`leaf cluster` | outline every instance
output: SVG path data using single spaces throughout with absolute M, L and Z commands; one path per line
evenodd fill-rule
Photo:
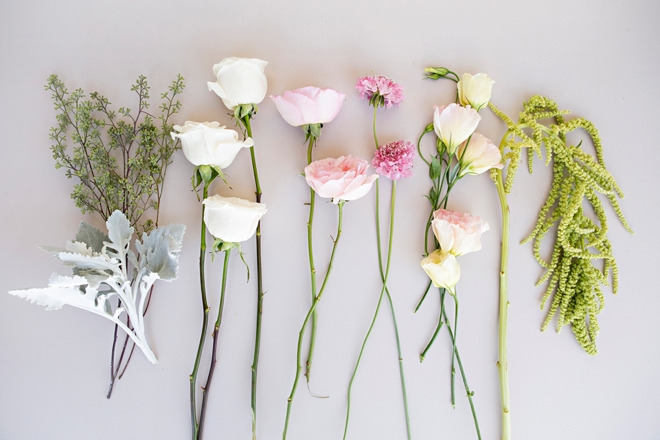
M 508 165 L 504 189 L 509 194 L 523 150 L 527 150 L 528 167 L 531 174 L 534 152 L 541 159 L 543 147 L 546 154 L 546 165 L 552 163 L 553 179 L 550 192 L 539 214 L 534 230 L 523 242 L 533 241 L 534 258 L 547 270 L 536 285 L 549 281 L 540 308 L 552 297 L 549 313 L 542 327 L 544 331 L 554 316 L 559 311 L 557 330 L 570 323 L 577 340 L 588 354 L 596 354 L 596 337 L 599 331 L 597 316 L 605 305 L 601 285 L 607 286 L 611 272 L 613 293 L 617 292 L 618 282 L 617 268 L 610 241 L 607 236 L 608 223 L 600 193 L 607 198 L 624 227 L 632 233 L 619 207 L 618 198 L 623 198 L 623 193 L 614 178 L 605 166 L 601 139 L 595 126 L 586 119 L 578 118 L 567 121 L 563 116 L 569 112 L 559 109 L 556 103 L 542 96 L 535 96 L 525 103 L 517 124 L 490 103 L 491 109 L 507 124 L 508 130 L 503 140 L 504 158 Z M 582 149 L 582 143 L 570 146 L 565 135 L 579 129 L 584 130 L 591 138 L 595 151 L 595 157 Z M 553 250 L 549 261 L 540 256 L 541 242 L 555 225 L 556 231 Z M 595 213 L 595 221 L 586 214 L 585 207 Z M 540 121 L 549 120 L 545 125 Z
M 74 187 L 71 197 L 84 214 L 96 212 L 106 221 L 115 209 L 125 213 L 131 225 L 144 231 L 151 231 L 157 224 L 164 179 L 173 154 L 180 146 L 180 141 L 169 137 L 173 127 L 169 119 L 181 109 L 181 103 L 177 98 L 184 89 L 183 78 L 179 75 L 171 84 L 168 91 L 161 94 L 160 114 L 155 116 L 148 112 L 150 93 L 146 77 L 140 75 L 131 89 L 138 97 L 137 111 L 134 115 L 128 107 L 121 107 L 115 113 L 108 99 L 97 92 L 90 93 L 88 99 L 82 89 L 77 89 L 70 93 L 57 75 L 50 75 L 45 88 L 51 92 L 56 112 L 57 125 L 51 129 L 50 138 L 53 142 L 51 149 L 56 168 L 64 168 L 67 178 L 77 178 L 79 182 Z M 151 209 L 155 211 L 155 221 L 150 218 L 145 220 L 144 213 Z

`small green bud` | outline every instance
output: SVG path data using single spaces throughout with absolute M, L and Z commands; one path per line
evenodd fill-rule
M 434 131 L 434 123 L 432 122 L 426 126 L 424 132 L 424 133 L 428 133 Z
M 437 80 L 438 79 L 442 77 L 446 77 L 449 72 L 450 71 L 446 68 L 442 67 L 429 67 L 424 69 L 425 75 L 427 79 Z

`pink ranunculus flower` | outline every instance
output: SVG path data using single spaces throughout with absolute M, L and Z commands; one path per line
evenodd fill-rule
M 309 124 L 322 124 L 330 122 L 335 118 L 340 111 L 346 95 L 331 88 L 322 89 L 317 87 L 309 86 L 286 92 L 281 96 L 271 95 L 270 97 L 274 102 L 279 112 L 286 122 L 293 126 L 299 126 Z
M 385 76 L 380 75 L 378 76 L 370 76 L 358 79 L 356 88 L 360 93 L 360 97 L 369 99 L 370 103 L 375 106 L 383 106 L 390 109 L 393 105 L 398 105 L 404 100 L 403 87 L 393 81 Z
M 460 278 L 460 266 L 455 256 L 451 253 L 440 250 L 436 250 L 421 261 L 421 265 L 424 270 L 431 279 L 435 287 L 444 288 L 455 294 L 455 287 Z
M 437 135 L 445 145 L 449 155 L 453 155 L 456 151 L 459 145 L 469 138 L 474 132 L 482 117 L 477 112 L 469 106 L 463 107 L 457 104 L 453 103 L 447 106 L 435 106 L 434 119 L 433 117 L 434 128 Z
M 461 170 L 458 175 L 463 176 L 467 174 L 480 174 L 492 168 L 503 169 L 503 164 L 501 163 L 502 157 L 499 148 L 493 144 L 491 140 L 478 133 L 474 133 L 469 140 L 462 143 L 458 149 L 457 156 L 460 160 Z
M 412 176 L 413 159 L 415 155 L 415 146 L 410 142 L 399 140 L 379 147 L 375 152 L 372 164 L 377 174 L 386 176 L 392 180 L 398 180 Z
M 443 209 L 440 209 L 434 212 L 434 218 L 432 222 L 432 226 L 434 234 L 440 245 L 441 250 L 457 256 L 480 250 L 482 247 L 480 240 L 482 233 L 489 230 L 489 225 L 480 218 L 466 213 L 462 213 Z
M 366 195 L 377 178 L 377 174 L 367 175 L 369 165 L 367 161 L 347 155 L 336 159 L 328 158 L 313 162 L 305 168 L 304 172 L 307 183 L 320 197 L 332 198 L 332 202 L 336 204 L 342 201 L 356 200 Z

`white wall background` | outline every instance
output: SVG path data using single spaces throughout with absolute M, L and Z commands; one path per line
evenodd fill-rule
M 533 287 L 541 272 L 528 246 L 515 245 L 529 232 L 547 192 L 549 172 L 539 163 L 532 178 L 521 168 L 511 197 L 512 227 L 509 346 L 513 430 L 515 439 L 660 439 L 660 366 L 657 277 L 659 263 L 657 143 L 660 3 L 653 1 L 528 1 L 518 0 L 313 2 L 291 1 L 45 1 L 0 2 L 0 92 L 4 139 L 0 154 L 0 292 L 44 285 L 51 272 L 65 270 L 36 244 L 60 245 L 74 236 L 80 219 L 103 226 L 98 216 L 82 216 L 69 197 L 73 184 L 52 164 L 47 133 L 56 120 L 49 93 L 42 89 L 49 74 L 56 73 L 71 88 L 100 91 L 118 106 L 132 104 L 131 84 L 140 73 L 149 77 L 154 98 L 180 72 L 187 81 L 179 120 L 231 122 L 219 98 L 206 90 L 212 65 L 228 55 L 268 59 L 269 95 L 310 84 L 346 91 L 347 99 L 340 116 L 325 128 L 316 157 L 349 154 L 371 158 L 370 109 L 354 90 L 356 77 L 383 73 L 405 86 L 406 100 L 399 108 L 379 112 L 380 140 L 414 139 L 431 118 L 432 106 L 453 99 L 452 83 L 422 81 L 423 67 L 442 64 L 458 72 L 486 72 L 497 81 L 492 101 L 514 117 L 528 97 L 541 93 L 597 125 L 604 141 L 606 162 L 628 197 L 621 204 L 636 234 L 631 237 L 613 218 L 609 232 L 619 264 L 621 287 L 616 297 L 607 290 L 597 357 L 586 356 L 567 327 L 561 334 L 538 332 L 545 315 L 538 307 L 542 289 Z M 178 281 L 160 284 L 148 315 L 148 335 L 160 362 L 153 367 L 139 352 L 109 401 L 105 399 L 113 324 L 72 307 L 53 312 L 0 293 L 0 439 L 186 439 L 189 434 L 188 386 L 201 320 L 197 265 L 200 206 L 188 185 L 192 167 L 179 152 L 167 178 L 161 221 L 188 225 Z M 302 133 L 284 123 L 270 100 L 265 100 L 253 125 L 264 195 L 270 210 L 263 222 L 265 303 L 259 396 L 259 439 L 279 439 L 294 370 L 296 335 L 309 303 L 305 228 L 307 187 L 298 175 L 305 163 Z M 347 205 L 344 234 L 329 292 L 322 303 L 313 388 L 330 399 L 313 399 L 301 383 L 294 407 L 290 439 L 340 439 L 350 373 L 379 292 L 373 225 L 373 196 Z M 392 284 L 401 329 L 415 439 L 475 439 L 468 403 L 460 392 L 455 411 L 449 403 L 449 339 L 445 331 L 423 365 L 416 361 L 435 325 L 439 302 L 433 296 L 418 314 L 411 313 L 427 280 L 419 265 L 429 183 L 422 161 L 416 161 L 416 176 L 400 184 Z M 487 175 L 462 180 L 453 194 L 449 207 L 480 215 L 491 223 L 482 251 L 462 258 L 459 343 L 476 403 L 484 440 L 499 437 L 499 390 L 496 367 L 498 306 L 499 208 L 494 187 Z M 249 386 L 256 298 L 254 280 L 246 286 L 243 268 L 233 259 L 217 369 L 209 406 L 207 439 L 247 439 L 250 435 Z M 350 439 L 396 440 L 406 438 L 391 320 L 385 308 L 375 330 L 356 385 Z M 324 267 L 335 225 L 335 207 L 320 202 L 316 215 L 317 268 Z M 250 198 L 253 186 L 248 154 L 242 154 L 227 171 L 234 191 L 217 184 L 214 191 Z M 495 140 L 502 136 L 503 126 L 486 110 L 480 131 Z M 209 264 L 212 311 L 217 301 L 221 262 Z M 255 264 L 252 241 L 245 246 L 250 264 Z

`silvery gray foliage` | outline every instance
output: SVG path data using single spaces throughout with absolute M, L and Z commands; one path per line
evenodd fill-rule
M 143 234 L 141 240 L 134 241 L 137 255 L 129 248 L 134 231 L 125 215 L 116 209 L 107 220 L 108 235 L 87 223 L 81 222 L 75 241 L 67 241 L 64 249 L 45 247 L 41 248 L 52 253 L 66 265 L 73 267 L 73 276 L 51 275 L 48 287 L 9 291 L 9 293 L 46 307 L 46 310 L 57 310 L 66 304 L 98 314 L 114 322 L 126 332 L 152 363 L 158 362 L 147 342 L 143 317 L 149 291 L 156 280 L 173 281 L 177 275 L 179 255 L 185 230 L 185 225 L 167 225 Z M 132 331 L 120 318 L 123 312 L 133 325 Z M 109 300 L 116 295 L 120 301 L 118 305 L 113 305 Z M 134 267 L 129 276 L 128 262 Z

